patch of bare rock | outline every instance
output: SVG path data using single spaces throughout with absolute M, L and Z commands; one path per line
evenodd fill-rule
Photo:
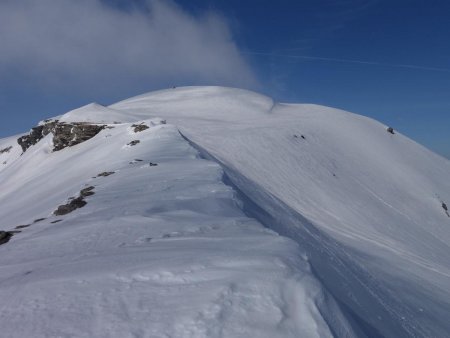
M 106 177 L 114 174 L 115 172 L 113 171 L 109 171 L 111 172 L 103 172 L 97 175 L 96 177 Z
M 149 129 L 149 125 L 148 127 L 145 123 L 140 123 L 142 124 L 134 124 L 130 127 L 134 128 L 134 132 L 136 133 L 141 132 L 147 129 Z
M 86 141 L 97 135 L 102 130 L 107 127 L 105 125 L 91 124 L 83 122 L 75 122 L 71 123 L 61 122 L 57 120 L 47 120 L 42 124 L 31 129 L 29 134 L 21 137 L 17 141 L 22 148 L 23 152 L 33 145 L 37 144 L 42 139 L 52 132 L 53 136 L 54 151 L 58 151 Z
M 87 203 L 85 200 L 86 197 L 94 195 L 95 193 L 93 190 L 96 188 L 92 186 L 86 188 L 81 190 L 79 196 L 74 198 L 69 199 L 69 202 L 63 205 L 61 205 L 54 211 L 54 215 L 59 216 L 68 214 L 72 212 L 77 209 L 84 207 Z
M 132 141 L 126 145 L 130 146 L 134 146 L 140 143 L 140 140 L 134 140 Z
M 13 236 L 14 232 L 8 231 L 0 231 L 0 245 L 7 243 L 11 238 Z
M 7 153 L 12 149 L 12 146 L 8 146 L 10 147 L 7 147 L 3 149 L 0 150 L 0 154 Z

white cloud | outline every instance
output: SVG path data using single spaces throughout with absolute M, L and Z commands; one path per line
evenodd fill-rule
M 216 14 L 208 12 L 199 17 L 188 13 L 169 0 L 147 0 L 148 12 L 136 8 L 126 11 L 120 10 L 99 0 L 1 0 L 0 5 L 0 81 L 13 78 L 25 79 L 33 83 L 46 86 L 74 85 L 85 88 L 104 86 L 110 88 L 121 88 L 138 81 L 155 87 L 160 83 L 201 83 L 250 86 L 255 82 L 251 69 L 241 56 L 224 19 Z

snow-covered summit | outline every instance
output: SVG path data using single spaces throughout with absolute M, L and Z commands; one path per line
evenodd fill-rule
M 113 123 L 124 120 L 125 115 L 122 113 L 110 108 L 101 105 L 97 103 L 91 103 L 84 106 L 74 110 L 68 112 L 58 118 L 59 121 L 64 122 L 80 122 L 103 123 Z
M 170 91 L 140 96 L 115 104 L 112 108 L 141 116 L 153 111 L 177 126 L 186 138 L 199 149 L 222 165 L 232 182 L 252 201 L 269 214 L 266 225 L 297 241 L 310 254 L 316 273 L 333 295 L 345 303 L 355 316 L 372 327 L 373 332 L 382 335 L 443 336 L 450 331 L 447 319 L 450 308 L 450 219 L 445 207 L 450 199 L 450 162 L 400 134 L 387 132 L 387 126 L 369 118 L 336 109 L 307 104 L 280 104 L 253 94 L 222 88 L 187 88 L 173 93 L 175 101 L 165 100 L 166 104 L 157 103 L 159 95 L 170 97 Z M 225 101 L 231 96 L 230 105 L 221 100 L 221 108 L 215 109 L 213 98 L 218 95 Z M 360 297 L 350 294 L 345 284 L 361 291 Z M 188 98 L 183 93 L 197 90 L 201 93 Z M 250 103 L 258 102 L 259 109 L 247 109 Z
M 57 117 L 63 123 L 102 124 L 102 130 L 88 140 L 53 152 L 54 136 L 50 133 L 22 153 L 14 138 L 0 140 L 0 171 L 0 230 L 21 231 L 0 247 L 0 299 L 8 300 L 0 311 L 0 319 L 21 330 L 6 332 L 10 336 L 72 336 L 269 337 L 327 336 L 444 337 L 449 332 L 450 294 L 450 217 L 446 208 L 450 203 L 450 162 L 375 120 L 339 110 L 310 104 L 283 104 L 251 91 L 219 87 L 184 87 L 148 93 L 105 107 L 94 103 Z M 55 210 L 70 211 L 61 217 Z

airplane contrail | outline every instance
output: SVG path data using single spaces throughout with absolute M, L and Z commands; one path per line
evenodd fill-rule
M 303 59 L 310 60 L 327 61 L 343 63 L 347 63 L 367 65 L 384 66 L 410 69 L 432 71 L 450 73 L 450 69 L 424 66 L 407 64 L 393 64 L 377 62 L 360 60 L 356 60 L 335 58 L 324 57 L 301 55 L 294 55 L 273 53 L 257 52 L 242 52 L 242 54 L 256 55 L 271 56 L 283 57 Z

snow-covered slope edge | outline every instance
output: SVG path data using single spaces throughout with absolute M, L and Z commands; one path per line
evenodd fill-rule
M 28 225 L 8 243 L 0 246 L 0 296 L 5 305 L 0 307 L 2 326 L 11 327 L 6 336 L 132 336 L 327 336 L 446 337 L 449 330 L 450 286 L 450 218 L 444 207 L 450 204 L 450 163 L 397 132 L 388 134 L 387 127 L 371 119 L 330 108 L 313 105 L 285 105 L 257 93 L 221 87 L 186 87 L 150 93 L 107 107 L 91 104 L 57 118 L 66 123 L 102 123 L 113 129 L 105 129 L 88 141 L 54 152 L 51 134 L 22 154 L 17 145 L 0 155 L 7 159 L 0 172 L 0 229 L 11 230 L 18 224 Z M 51 216 L 56 207 L 85 190 L 87 205 L 63 217 Z M 154 125 L 138 134 L 131 123 Z M 0 150 L 9 147 L 13 138 L 0 141 Z M 161 117 L 177 127 L 161 124 Z M 105 178 L 97 174 L 115 172 Z
M 54 152 L 50 134 L 21 154 L 16 152 L 0 173 L 0 229 L 11 230 L 22 225 L 9 243 L 0 246 L 0 323 L 3 337 L 165 337 L 307 337 L 356 336 L 358 331 L 349 323 L 333 299 L 315 278 L 305 257 L 296 243 L 267 229 L 242 211 L 243 202 L 237 192 L 223 182 L 223 170 L 216 163 L 203 159 L 180 135 L 177 128 L 155 119 L 138 122 L 152 127 L 139 132 L 129 123 L 110 125 L 88 141 Z M 85 206 L 66 215 L 55 216 L 52 211 L 84 190 L 88 191 Z M 93 116 L 106 110 L 89 107 Z M 5 139 L 0 144 L 9 144 L 12 139 Z
M 279 234 L 295 240 L 300 246 L 311 264 L 315 275 L 338 301 L 340 308 L 353 325 L 359 332 L 359 336 L 378 337 L 385 337 L 428 336 L 423 332 L 415 333 L 408 327 L 415 324 L 412 320 L 413 315 L 404 308 L 402 302 L 397 302 L 396 295 L 381 285 L 377 281 L 355 258 L 359 253 L 346 248 L 334 239 L 318 229 L 311 221 L 291 208 L 282 201 L 226 164 L 215 158 L 197 144 L 191 142 L 192 145 L 202 153 L 204 157 L 221 164 L 227 174 L 226 181 L 238 191 L 245 202 L 244 207 L 245 213 Z M 376 320 L 382 323 L 381 331 L 370 319 Z M 406 321 L 405 313 L 409 314 L 408 321 Z M 247 193 L 238 188 L 243 187 Z
M 139 96 L 111 106 L 116 110 L 122 110 L 129 115 L 140 116 L 158 115 L 177 125 L 186 137 L 219 163 L 225 170 L 234 185 L 264 213 L 258 219 L 280 233 L 296 240 L 307 253 L 315 272 L 348 313 L 369 335 L 393 337 L 409 336 L 418 337 L 445 337 L 450 330 L 448 315 L 450 311 L 450 220 L 444 208 L 450 201 L 450 163 L 400 134 L 390 134 L 382 124 L 367 118 L 334 109 L 312 105 L 282 105 L 257 94 L 233 89 L 213 87 L 198 87 L 162 91 Z

